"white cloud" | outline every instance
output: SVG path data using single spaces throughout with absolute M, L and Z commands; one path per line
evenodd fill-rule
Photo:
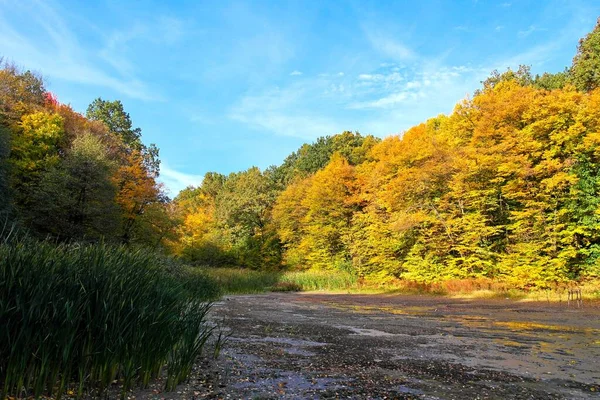
M 327 92 L 336 91 L 338 96 L 345 90 L 343 85 L 331 85 L 324 78 L 317 78 L 299 83 L 294 83 L 285 88 L 274 88 L 258 94 L 248 94 L 240 98 L 230 111 L 229 118 L 246 124 L 257 130 L 262 130 L 277 135 L 296 137 L 308 140 L 312 140 L 320 136 L 329 135 L 342 131 L 341 126 L 333 118 L 322 116 L 326 113 L 318 107 L 319 96 L 326 96 Z
M 229 117 L 258 130 L 278 135 L 298 137 L 307 140 L 313 140 L 319 136 L 330 135 L 346 130 L 356 130 L 381 136 L 399 132 L 442 112 L 449 113 L 457 102 L 475 89 L 480 81 L 491 70 L 466 66 L 445 67 L 422 59 L 409 67 L 398 68 L 392 65 L 355 75 L 348 74 L 343 78 L 328 74 L 293 82 L 282 88 L 273 88 L 256 93 L 249 93 L 241 97 L 230 110 Z
M 174 197 L 182 190 L 189 186 L 198 186 L 202 183 L 203 177 L 202 175 L 189 174 L 178 171 L 172 168 L 163 160 L 161 164 L 159 181 L 163 183 L 168 190 L 169 194 Z
M 377 37 L 372 39 L 373 46 L 387 56 L 395 60 L 400 61 L 412 60 L 416 57 L 412 50 L 403 44 L 388 38 L 381 37 Z
M 295 70 L 289 74 L 291 75 L 289 76 L 300 76 L 304 74 L 301 71 Z
M 522 30 L 518 31 L 518 37 L 523 38 L 527 37 L 536 32 L 543 32 L 548 31 L 548 29 L 539 27 L 534 25 L 530 25 L 526 30 Z
M 397 93 L 393 93 L 374 101 L 353 104 L 350 108 L 357 108 L 355 109 L 366 108 L 386 108 L 390 106 L 396 105 L 405 101 L 410 97 L 415 97 L 414 94 L 410 94 L 407 92 L 401 92 Z

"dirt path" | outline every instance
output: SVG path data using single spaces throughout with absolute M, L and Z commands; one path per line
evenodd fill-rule
M 218 361 L 198 366 L 193 379 L 172 398 L 291 399 L 316 398 L 391 399 L 577 399 L 600 398 L 600 311 L 597 307 L 567 308 L 565 304 L 521 303 L 505 300 L 457 300 L 440 297 L 359 295 L 285 294 L 228 297 L 214 307 L 213 316 L 231 335 Z M 170 398 L 170 394 L 162 394 L 160 398 Z

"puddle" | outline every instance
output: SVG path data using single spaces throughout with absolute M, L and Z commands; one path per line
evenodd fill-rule
M 355 335 L 367 336 L 376 337 L 382 337 L 397 336 L 394 334 L 374 329 L 360 328 L 355 327 L 351 326 L 340 325 L 336 325 L 335 328 L 343 329 L 351 331 Z
M 344 387 L 339 383 L 343 380 L 332 378 L 308 377 L 293 372 L 283 371 L 278 373 L 277 372 L 275 377 L 239 382 L 231 386 L 237 389 L 250 389 L 254 391 L 266 391 L 271 392 L 275 389 L 282 395 L 289 391 L 290 392 L 319 391 L 327 389 L 334 389 Z
M 290 338 L 288 337 L 251 337 L 247 338 L 231 337 L 228 339 L 233 342 L 269 343 L 280 344 L 287 346 L 282 349 L 286 354 L 308 357 L 315 356 L 315 353 L 304 349 L 306 348 L 327 346 L 327 343 L 323 343 L 314 341 Z
M 510 330 L 519 332 L 524 331 L 543 331 L 558 332 L 581 333 L 588 335 L 596 335 L 600 334 L 600 330 L 596 329 L 581 327 L 576 327 L 561 325 L 553 325 L 530 322 L 511 321 L 507 322 L 495 321 L 492 323 L 497 326 L 509 328 Z
M 295 355 L 307 357 L 311 357 L 316 355 L 316 353 L 312 352 L 302 349 L 291 347 L 293 348 L 288 348 L 284 349 L 284 353 L 291 355 Z
M 285 344 L 290 346 L 311 347 L 317 347 L 326 346 L 327 343 L 298 339 L 283 337 L 262 337 L 264 338 L 253 339 L 253 341 L 264 342 L 269 342 L 274 343 Z
M 397 387 L 397 389 L 399 393 L 417 395 L 423 395 L 424 393 L 422 390 L 411 388 L 405 385 L 401 385 Z

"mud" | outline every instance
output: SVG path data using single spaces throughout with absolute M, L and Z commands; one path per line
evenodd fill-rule
M 218 399 L 313 399 L 328 398 L 361 399 L 588 399 L 600 397 L 600 310 L 596 305 L 570 309 L 564 304 L 524 303 L 507 300 L 465 300 L 422 296 L 340 295 L 282 293 L 246 296 L 230 296 L 215 305 L 211 318 L 230 336 L 217 361 L 205 361 L 197 365 L 191 380 L 175 393 L 139 393 L 136 398 Z

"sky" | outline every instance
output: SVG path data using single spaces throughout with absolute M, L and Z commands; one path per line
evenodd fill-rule
M 222 1 L 110 1 L 0 0 L 0 56 L 44 75 L 48 87 L 60 100 L 82 114 L 94 99 L 121 100 L 146 144 L 155 143 L 160 149 L 161 179 L 173 197 L 187 185 L 199 185 L 205 172 L 213 171 L 226 174 L 256 166 L 262 168 L 281 164 L 285 157 L 308 141 L 349 130 L 384 137 L 398 133 L 441 113 L 451 113 L 455 104 L 473 93 L 493 69 L 517 68 L 519 64 L 530 65 L 533 73 L 559 72 L 571 63 L 579 39 L 592 30 L 600 13 L 600 1 L 568 0 L 552 1 L 480 0 L 449 1 L 322 0 Z

